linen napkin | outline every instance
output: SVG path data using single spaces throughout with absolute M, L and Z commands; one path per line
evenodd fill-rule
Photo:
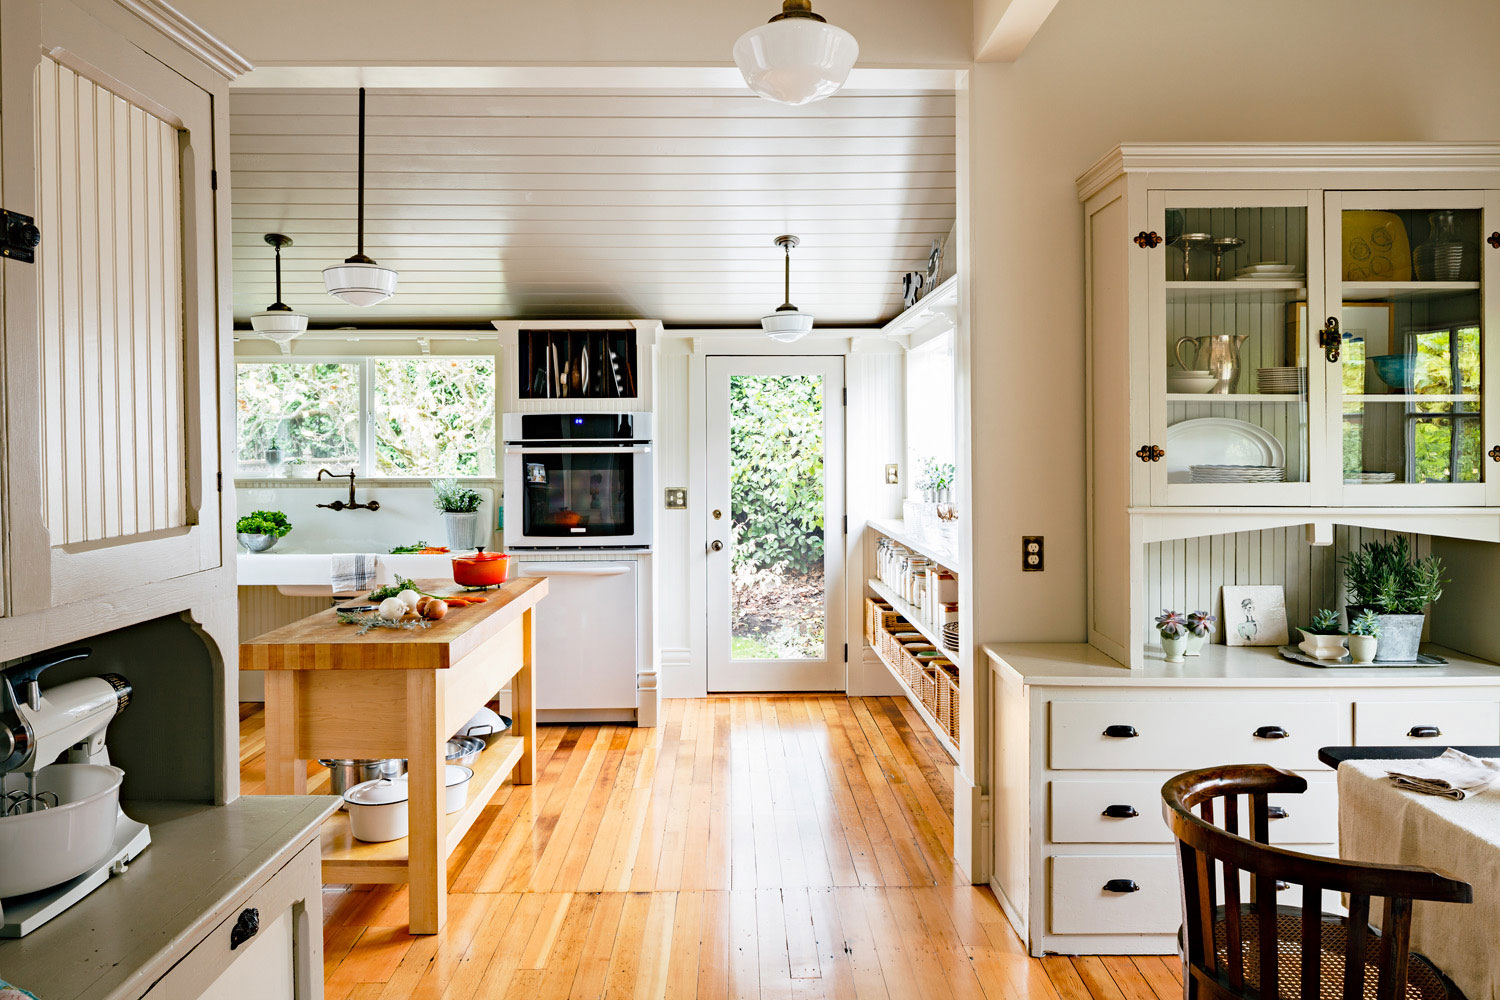
M 1387 775 L 1396 786 L 1425 794 L 1430 794 L 1460 800 L 1483 791 L 1500 779 L 1500 762 L 1478 758 L 1449 747 L 1440 757 L 1411 761 L 1403 766 L 1408 769 L 1404 771 L 1387 770 Z
M 373 586 L 380 563 L 379 556 L 362 553 L 332 554 L 331 559 L 331 586 L 334 594 L 348 594 L 369 589 Z

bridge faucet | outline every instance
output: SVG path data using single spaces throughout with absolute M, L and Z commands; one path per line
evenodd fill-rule
M 380 506 L 378 501 L 372 500 L 367 503 L 357 503 L 355 497 L 355 473 L 352 468 L 347 474 L 335 474 L 326 469 L 320 468 L 317 475 L 317 481 L 322 481 L 325 475 L 331 478 L 349 478 L 349 499 L 347 503 L 341 500 L 336 500 L 330 503 L 319 503 L 316 507 L 331 509 L 335 511 L 365 509 L 376 512 Z

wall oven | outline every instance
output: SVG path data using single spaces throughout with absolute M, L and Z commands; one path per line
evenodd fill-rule
M 504 536 L 507 549 L 524 550 L 590 549 L 648 551 L 652 542 L 653 459 L 651 441 L 651 413 L 526 413 L 503 415 L 504 465 Z

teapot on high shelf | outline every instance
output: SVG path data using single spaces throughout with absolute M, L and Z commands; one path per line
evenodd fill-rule
M 1195 337 L 1181 337 L 1174 343 L 1174 354 L 1180 366 L 1185 370 L 1208 370 L 1219 380 L 1208 392 L 1214 394 L 1230 394 L 1240 377 L 1240 348 L 1249 335 L 1215 334 Z M 1182 355 L 1183 345 L 1192 345 L 1194 349 L 1193 364 L 1189 364 Z

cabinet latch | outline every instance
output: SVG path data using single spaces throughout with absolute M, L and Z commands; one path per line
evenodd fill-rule
M 1496 445 L 1489 450 L 1488 454 L 1492 461 L 1500 462 L 1500 445 Z
M 1500 231 L 1497 231 L 1490 234 L 1487 239 L 1487 243 L 1493 248 L 1500 249 Z
M 1156 462 L 1161 460 L 1165 455 L 1165 450 L 1153 444 L 1141 446 L 1135 453 L 1136 457 L 1143 462 Z
M 1338 317 L 1329 316 L 1326 320 L 1323 329 L 1319 335 L 1319 344 L 1323 350 L 1327 361 L 1331 363 L 1339 362 L 1342 339 Z
M 1133 242 L 1139 247 L 1148 249 L 1156 247 L 1162 243 L 1162 238 L 1154 231 L 1141 231 L 1133 238 Z
M 0 256 L 21 262 L 34 263 L 34 248 L 39 245 L 41 234 L 33 218 L 6 210 L 0 209 L 0 220 L 3 224 L 3 243 L 0 243 Z

